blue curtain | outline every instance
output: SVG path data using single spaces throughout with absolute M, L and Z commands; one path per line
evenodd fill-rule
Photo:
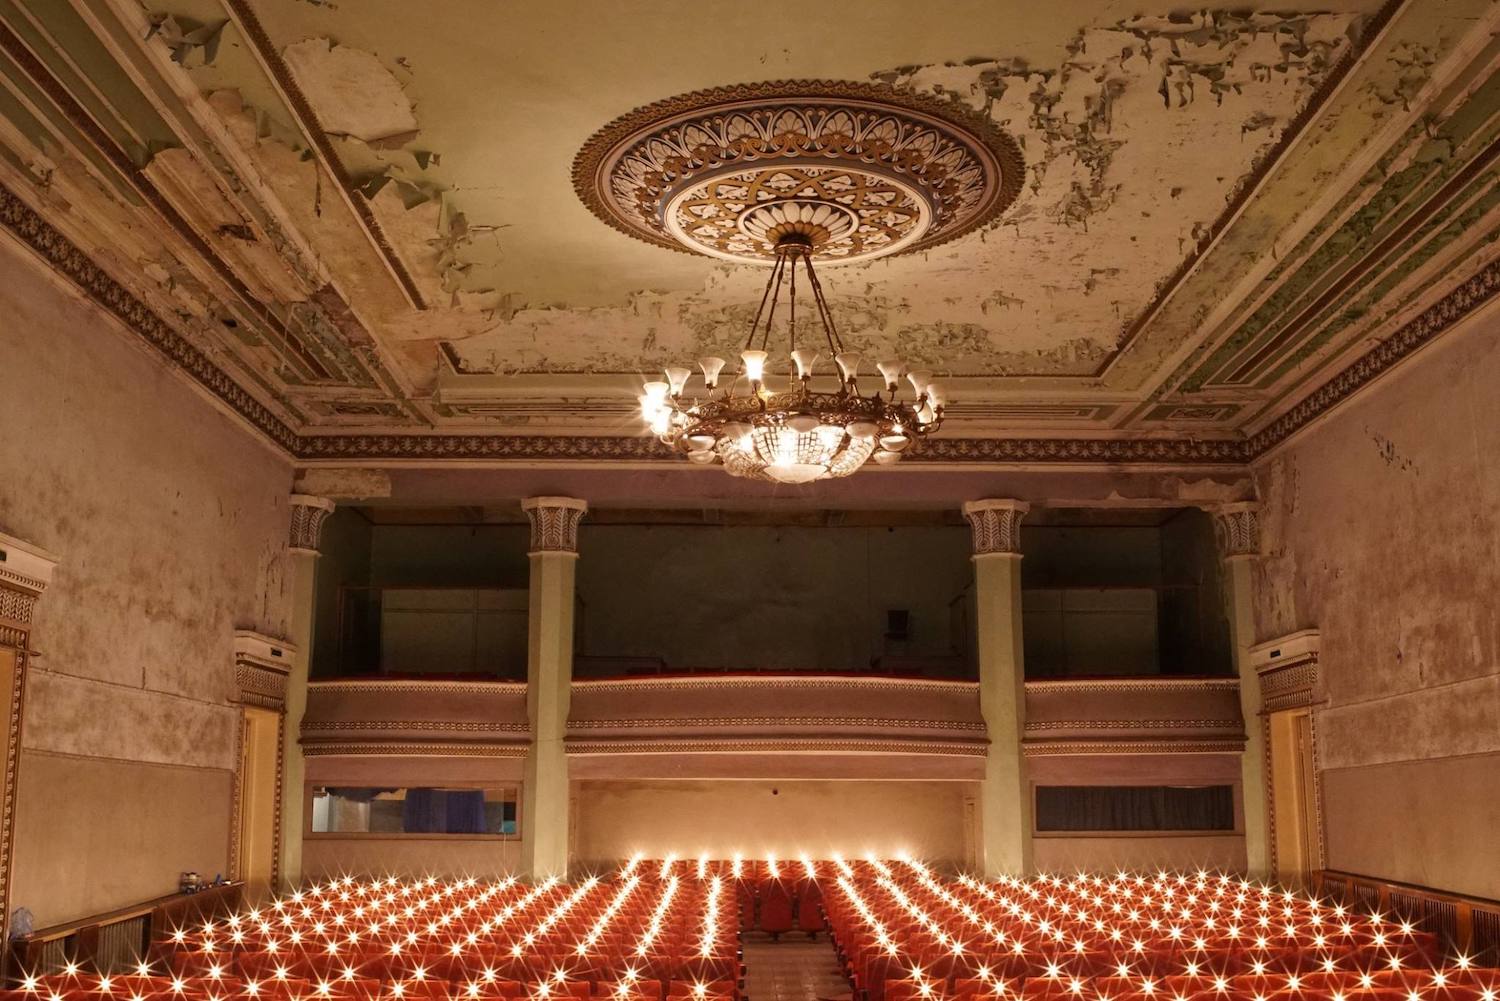
M 484 815 L 484 794 L 482 790 L 446 790 L 427 788 L 407 788 L 403 807 L 403 831 L 410 833 L 485 834 Z

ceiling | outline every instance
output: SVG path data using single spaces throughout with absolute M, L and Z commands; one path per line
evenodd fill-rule
M 574 156 L 593 132 L 632 109 L 693 90 L 787 78 L 870 82 L 962 103 L 1016 137 L 1026 164 L 1022 193 L 997 222 L 927 251 L 827 268 L 823 284 L 844 335 L 868 357 L 894 355 L 939 374 L 953 400 L 946 429 L 913 460 L 1242 465 L 1434 337 L 1492 294 L 1500 213 L 1496 8 L 1484 0 L 1251 3 L 1183 15 L 1167 3 L 954 1 L 803 5 L 795 11 L 728 3 L 633 3 L 359 0 L 0 0 L 0 224 L 285 451 L 306 462 L 665 459 L 634 416 L 641 378 L 708 352 L 732 356 L 760 298 L 764 269 L 656 248 L 606 226 L 579 201 L 569 176 Z

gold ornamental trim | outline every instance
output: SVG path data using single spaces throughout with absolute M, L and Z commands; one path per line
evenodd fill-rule
M 788 675 L 744 675 L 710 675 L 661 678 L 577 680 L 572 683 L 572 691 L 653 692 L 721 687 L 800 688 L 815 690 L 857 688 L 906 692 L 968 694 L 978 695 L 978 681 L 951 681 L 907 678 L 835 677 L 826 676 L 805 678 Z
M 898 729 L 934 729 L 964 732 L 986 733 L 983 722 L 936 719 L 907 719 L 871 717 L 761 716 L 739 716 L 735 717 L 687 717 L 620 719 L 589 719 L 569 721 L 569 730 L 602 729 L 642 729 L 714 726 L 734 727 L 760 726 L 876 727 Z
M 415 741 L 397 742 L 371 740 L 359 741 L 302 743 L 304 756 L 370 756 L 421 757 L 425 756 L 519 758 L 525 757 L 528 750 L 527 743 L 484 743 L 437 741 Z
M 984 757 L 987 752 L 987 741 L 965 742 L 927 741 L 851 740 L 747 739 L 734 738 L 722 740 L 600 741 L 586 740 L 566 740 L 565 749 L 569 755 L 643 754 L 672 754 L 695 753 L 718 754 L 756 753 L 861 753 L 866 754 L 895 753 L 900 754 Z
M 1109 679 L 1050 679 L 1028 680 L 1024 683 L 1026 692 L 1038 694 L 1055 691 L 1101 693 L 1152 693 L 1168 691 L 1238 691 L 1240 683 L 1238 677 L 1189 678 L 1165 676 L 1167 677 Z
M 442 694 L 524 693 L 527 686 L 525 682 L 497 680 L 484 680 L 466 681 L 409 679 L 348 679 L 311 681 L 307 684 L 310 690 L 343 694 L 370 693 L 395 693 L 428 692 Z
M 1245 740 L 1205 740 L 1183 739 L 1179 740 L 1136 740 L 1114 741 L 1102 740 L 1022 741 L 1023 754 L 1028 757 L 1062 755 L 1097 755 L 1215 754 L 1243 752 Z

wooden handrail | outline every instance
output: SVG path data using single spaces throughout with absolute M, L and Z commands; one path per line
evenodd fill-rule
M 1332 885 L 1341 884 L 1340 895 L 1345 899 L 1355 896 L 1356 886 L 1374 891 L 1373 909 L 1380 911 L 1400 911 L 1402 905 L 1392 902 L 1392 893 L 1414 898 L 1422 904 L 1421 913 L 1404 917 L 1432 920 L 1438 927 L 1430 929 L 1438 933 L 1448 946 L 1469 957 L 1484 962 L 1500 962 L 1500 900 L 1466 895 L 1398 881 L 1335 870 L 1322 870 L 1312 874 L 1311 882 L 1316 892 L 1325 894 Z M 1452 909 L 1452 927 L 1441 921 L 1431 905 Z M 1476 923 L 1475 914 L 1482 916 Z
M 5 983 L 10 984 L 13 976 L 34 971 L 40 963 L 46 946 L 61 940 L 66 958 L 84 967 L 95 967 L 100 933 L 103 929 L 138 919 L 145 919 L 139 955 L 144 959 L 152 942 L 165 938 L 175 926 L 227 916 L 240 908 L 244 883 L 231 882 L 208 887 L 195 893 L 174 893 L 95 915 L 45 927 L 12 941 L 4 953 Z

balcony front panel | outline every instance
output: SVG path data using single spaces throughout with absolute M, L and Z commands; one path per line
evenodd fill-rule
M 757 676 L 709 676 L 578 681 L 573 684 L 567 743 L 575 777 L 806 777 L 975 779 L 981 776 L 987 740 L 979 706 L 977 685 L 971 682 L 819 675 Z

